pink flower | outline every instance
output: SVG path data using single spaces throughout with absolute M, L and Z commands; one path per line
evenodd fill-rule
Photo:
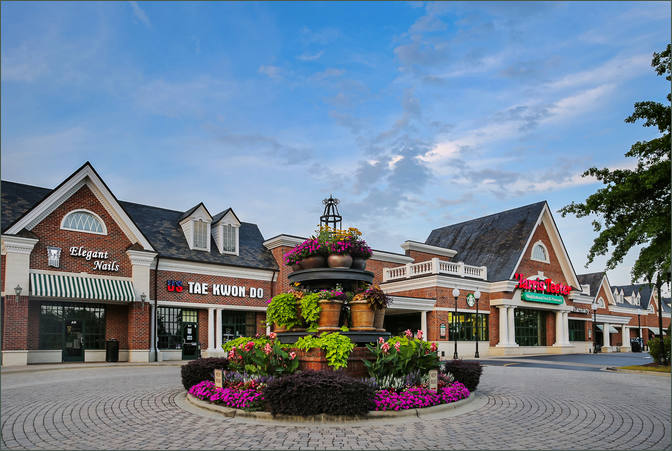
M 394 345 L 394 347 L 398 353 L 400 350 L 400 343 L 398 340 Z
M 271 340 L 272 339 L 273 340 L 277 338 L 277 334 L 275 332 L 271 332 L 269 336 Z
M 378 342 L 379 344 L 383 344 L 385 341 L 383 337 L 379 337 Z
M 292 351 L 292 352 L 289 353 L 290 360 L 294 360 L 296 357 L 296 353 Z
M 229 359 L 233 359 L 235 356 L 235 348 L 229 351 L 228 356 Z
M 242 348 L 243 350 L 245 345 L 241 343 L 238 347 L 238 348 L 242 350 Z
M 267 355 L 271 353 L 272 352 L 272 348 L 270 344 L 271 343 L 266 343 L 265 347 L 264 345 L 264 350 L 263 350 Z
M 422 330 L 418 330 L 417 333 L 417 338 L 421 340 L 423 337 L 423 332 Z
M 389 352 L 390 347 L 388 343 L 383 343 L 383 344 L 381 348 L 383 352 L 385 354 Z
M 413 337 L 413 334 L 410 329 L 408 329 L 404 332 L 406 337 L 409 338 L 409 339 Z
M 249 341 L 245 346 L 245 351 L 249 351 L 253 349 L 255 345 L 256 344 L 252 341 Z
M 437 347 L 436 343 L 431 343 L 431 344 L 430 348 L 431 352 L 436 352 L 438 348 Z

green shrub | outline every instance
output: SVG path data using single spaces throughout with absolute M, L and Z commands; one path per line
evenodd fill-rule
M 273 415 L 279 414 L 298 415 L 304 416 L 321 414 L 342 415 L 355 415 L 366 414 L 373 406 L 374 390 L 373 386 L 339 372 L 327 371 L 306 371 L 276 379 L 270 382 L 266 388 L 264 395 L 269 409 Z
M 205 380 L 214 381 L 214 369 L 228 369 L 228 360 L 225 358 L 203 358 L 191 361 L 181 367 L 181 377 L 184 388 L 188 390 L 193 386 Z
M 452 360 L 453 361 L 446 361 L 442 368 L 442 372 L 452 375 L 453 379 L 465 385 L 470 392 L 473 392 L 478 386 L 483 369 L 481 363 L 477 361 Z
M 222 345 L 223 350 L 228 351 L 229 369 L 252 375 L 275 375 L 290 374 L 294 372 L 298 369 L 299 363 L 295 353 L 288 350 L 288 345 L 281 344 L 275 339 L 276 335 L 272 333 L 271 338 L 267 337 L 254 338 L 250 337 L 239 337 Z
M 301 310 L 301 315 L 307 326 L 309 332 L 313 332 L 317 331 L 318 324 L 321 308 L 319 304 L 320 295 L 316 293 L 309 294 L 304 294 L 300 300 Z
M 660 346 L 660 339 L 656 337 L 648 341 L 649 353 L 653 358 L 655 362 L 661 363 L 663 359 L 663 355 L 666 355 L 667 362 L 670 362 L 671 352 L 670 348 L 671 344 L 670 336 L 663 336 L 663 347 Z M 663 354 L 663 349 L 666 352 Z
M 376 357 L 375 361 L 363 360 L 369 375 L 379 381 L 389 377 L 404 378 L 409 374 L 416 374 L 418 378 L 425 375 L 432 369 L 439 368 L 439 360 L 435 343 L 431 344 L 413 336 L 410 330 L 406 330 L 406 336 L 394 336 L 385 341 L 381 336 L 375 345 L 370 344 L 366 346 Z
M 291 293 L 282 293 L 273 297 L 267 308 L 266 315 L 266 321 L 268 325 L 275 323 L 281 327 L 285 327 L 289 329 L 299 325 L 301 321 L 298 317 L 296 305 L 298 299 Z

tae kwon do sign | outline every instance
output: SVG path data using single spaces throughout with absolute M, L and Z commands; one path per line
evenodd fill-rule
M 249 297 L 254 298 L 264 298 L 264 292 L 263 288 L 241 286 L 222 284 L 212 284 L 187 281 L 186 286 L 189 294 L 209 295 L 237 297 L 247 297 L 249 292 Z M 180 293 L 184 291 L 185 285 L 183 281 L 179 280 L 167 280 L 166 287 L 167 291 Z
M 520 298 L 527 301 L 557 304 L 561 304 L 565 301 L 562 295 L 568 295 L 571 290 L 570 286 L 560 283 L 553 283 L 550 278 L 542 280 L 533 280 L 525 278 L 522 274 L 516 273 L 514 278 L 518 280 L 517 288 L 531 291 L 523 291 Z

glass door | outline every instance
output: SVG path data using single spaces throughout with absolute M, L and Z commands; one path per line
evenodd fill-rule
M 197 311 L 193 310 L 182 310 L 182 336 L 183 340 L 182 353 L 182 359 L 185 360 L 195 359 L 199 357 L 198 340 L 198 320 Z
M 72 319 L 65 322 L 65 336 L 63 352 L 63 361 L 84 361 L 84 340 L 82 322 L 81 320 Z

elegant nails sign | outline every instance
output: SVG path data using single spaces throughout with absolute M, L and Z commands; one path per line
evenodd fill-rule
M 517 273 L 513 276 L 518 282 L 515 288 L 520 288 L 524 290 L 539 291 L 553 295 L 569 295 L 571 288 L 570 286 L 560 283 L 553 283 L 550 278 L 543 280 L 533 280 L 525 278 L 523 274 Z

